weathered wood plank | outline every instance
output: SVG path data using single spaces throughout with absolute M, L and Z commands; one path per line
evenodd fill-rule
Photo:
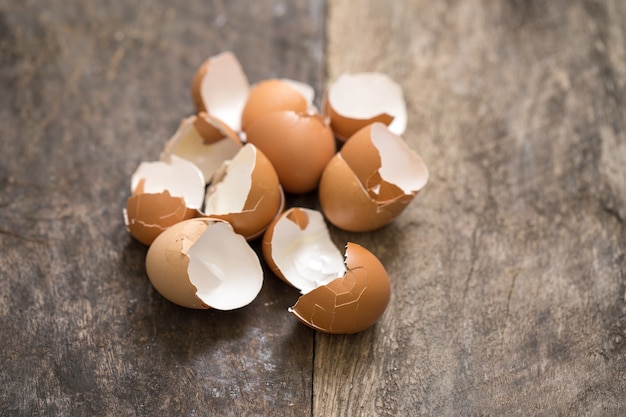
M 146 248 L 133 241 L 124 229 L 121 212 L 129 192 L 129 177 L 141 160 L 154 160 L 182 118 L 194 112 L 189 90 L 194 71 L 205 57 L 230 48 L 239 56 L 252 82 L 278 75 L 306 81 L 320 89 L 323 79 L 324 3 L 319 1 L 255 2 L 198 1 L 102 2 L 65 1 L 23 2 L 0 0 L 0 341 L 0 415 L 112 415 L 239 415 L 308 415 L 311 408 L 313 332 L 298 323 L 285 312 L 298 295 L 276 280 L 268 279 L 259 298 L 248 308 L 233 312 L 192 311 L 176 307 L 159 296 L 147 281 L 143 264 Z
M 331 79 L 343 72 L 379 70 L 389 74 L 403 85 L 411 116 L 405 139 L 423 155 L 433 174 L 426 190 L 396 222 L 380 232 L 355 236 L 334 231 L 336 240 L 354 238 L 380 256 L 393 278 L 391 306 L 376 329 L 351 337 L 317 335 L 314 376 L 314 415 L 551 415 L 625 415 L 626 409 L 626 127 L 624 97 L 626 90 L 626 6 L 621 1 L 446 1 L 407 0 L 395 2 L 340 0 L 329 3 L 328 42 L 328 75 Z

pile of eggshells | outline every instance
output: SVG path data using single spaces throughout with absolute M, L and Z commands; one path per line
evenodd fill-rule
M 387 271 L 375 255 L 356 243 L 347 243 L 344 254 L 332 243 L 326 221 L 346 231 L 363 232 L 381 228 L 401 213 L 428 181 L 428 171 L 422 159 L 401 138 L 406 126 L 406 109 L 401 88 L 383 73 L 343 74 L 328 87 L 321 112 L 313 106 L 314 88 L 289 79 L 269 79 L 251 86 L 238 60 L 230 51 L 206 59 L 193 78 L 192 94 L 198 113 L 185 119 L 165 145 L 158 161 L 142 162 L 131 177 L 131 195 L 124 210 L 125 225 L 132 236 L 149 247 L 146 257 L 146 272 L 154 288 L 168 300 L 188 308 L 230 310 L 246 306 L 258 296 L 264 279 L 261 261 L 248 242 L 262 238 L 262 256 L 276 276 L 300 290 L 301 296 L 288 311 L 308 326 L 327 333 L 356 333 L 373 325 L 385 311 L 391 294 Z M 285 208 L 285 193 L 308 193 L 317 190 L 321 211 L 300 207 Z

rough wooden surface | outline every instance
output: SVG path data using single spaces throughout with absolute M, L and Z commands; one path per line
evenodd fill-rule
M 291 318 L 286 311 L 298 294 L 273 278 L 267 280 L 260 296 L 250 307 L 235 312 L 193 311 L 176 307 L 158 295 L 149 285 L 143 264 L 147 249 L 131 239 L 124 229 L 121 211 L 130 190 L 130 176 L 141 160 L 155 160 L 182 118 L 194 112 L 189 89 L 194 71 L 206 57 L 230 48 L 239 56 L 251 81 L 281 75 L 321 86 L 323 78 L 324 3 L 317 1 L 206 2 L 202 1 L 86 2 L 79 0 L 26 1 L 0 0 L 0 415 L 5 416 L 194 416 L 310 415 L 314 333 Z
M 314 415 L 447 416 L 507 415 L 626 416 L 626 107 L 626 3 L 619 1 L 520 0 L 444 1 L 414 0 L 398 2 L 340 0 L 329 2 L 327 57 L 328 78 L 332 79 L 344 71 L 380 70 L 393 76 L 404 88 L 411 118 L 405 138 L 423 155 L 433 174 L 426 190 L 401 218 L 383 231 L 359 237 L 362 243 L 380 256 L 393 277 L 391 306 L 378 328 L 353 337 L 316 336 L 314 380 Z
M 626 414 L 626 165 L 626 5 L 619 0 L 587 1 L 490 0 L 450 1 L 407 0 L 388 2 L 374 0 L 288 1 L 89 2 L 53 0 L 46 2 L 0 0 L 0 415 L 152 415 L 435 416 L 522 415 L 621 416 Z M 393 279 L 391 304 L 380 323 L 362 334 L 347 337 L 315 334 L 284 313 L 298 295 L 269 274 L 260 298 L 247 308 L 231 313 L 183 310 L 162 299 L 147 282 L 143 262 L 146 249 L 127 236 L 120 213 L 129 189 L 129 176 L 140 161 L 155 158 L 181 118 L 193 112 L 188 86 L 196 66 L 208 55 L 227 49 L 237 53 L 252 81 L 281 75 L 310 82 L 318 89 L 344 71 L 383 70 L 403 85 L 409 109 L 409 125 L 405 138 L 429 164 L 432 182 L 396 222 L 376 233 L 354 234 L 331 230 L 337 244 L 354 240 L 379 255 Z M 315 204 L 310 195 L 290 202 Z

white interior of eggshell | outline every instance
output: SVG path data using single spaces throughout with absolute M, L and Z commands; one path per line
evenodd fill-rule
M 189 258 L 189 265 L 187 271 L 190 281 L 197 289 L 196 296 L 206 304 L 213 308 L 223 310 L 230 310 L 242 307 L 253 301 L 261 290 L 263 279 L 263 271 L 261 267 L 259 258 L 242 236 L 235 233 L 230 225 L 224 222 L 216 222 L 209 225 L 199 238 L 187 251 Z
M 209 182 L 217 170 L 223 162 L 229 160 L 237 153 L 240 148 L 236 142 L 224 134 L 224 139 L 215 142 L 210 144 L 205 144 L 203 139 L 194 126 L 195 117 L 191 117 L 184 120 L 176 132 L 168 142 L 161 157 L 162 160 L 167 160 L 173 155 L 186 159 L 195 164 L 202 172 L 207 183 Z M 219 131 L 219 126 L 215 126 Z
M 298 81 L 290 79 L 283 78 L 281 80 L 300 93 L 305 99 L 308 104 L 308 110 L 312 112 L 318 112 L 314 105 L 313 102 L 315 94 L 315 91 L 313 87 L 305 83 Z
M 205 186 L 205 181 L 204 176 L 198 167 L 191 162 L 179 157 L 172 155 L 169 161 L 142 162 L 134 173 L 131 178 L 131 192 L 134 192 L 142 179 L 144 180 L 143 189 L 143 193 L 162 193 L 165 189 L 169 191 L 170 195 L 178 197 L 183 197 L 188 208 L 195 209 L 200 209 L 204 198 Z
M 271 255 L 276 265 L 286 279 L 304 294 L 322 285 L 327 284 L 337 278 L 344 276 L 346 269 L 343 255 L 332 242 L 321 212 L 308 209 L 300 208 L 308 216 L 308 224 L 304 230 L 285 215 L 275 224 L 271 245 Z
M 234 130 L 238 133 L 241 129 L 241 115 L 249 93 L 250 85 L 241 65 L 235 55 L 230 52 L 224 52 L 211 58 L 211 62 L 201 82 L 200 89 L 200 94 L 207 110 L 207 112 L 223 121 Z
M 330 106 L 341 116 L 353 119 L 369 119 L 386 113 L 394 118 L 389 127 L 392 132 L 400 135 L 404 133 L 407 123 L 407 111 L 401 87 L 386 75 L 379 73 L 357 73 L 353 74 L 343 74 L 328 88 L 327 98 Z
M 372 142 L 378 151 L 381 158 L 381 165 L 379 172 L 382 178 L 387 182 L 394 184 L 403 190 L 407 194 L 419 191 L 425 186 L 428 180 L 429 174 L 427 167 L 419 155 L 409 148 L 403 139 L 390 131 L 383 123 L 374 123 L 371 128 L 371 138 Z
M 256 165 L 256 149 L 252 144 L 248 144 L 241 148 L 232 160 L 226 161 L 221 169 L 216 175 L 216 183 L 209 187 L 206 194 L 204 212 L 208 214 L 222 215 L 223 214 L 242 212 L 252 186 L 252 173 Z

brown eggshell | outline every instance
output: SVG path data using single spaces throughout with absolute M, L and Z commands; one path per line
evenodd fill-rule
M 376 201 L 372 200 L 361 184 L 358 178 L 338 152 L 331 160 L 324 171 L 320 182 L 319 193 L 320 204 L 323 212 L 330 223 L 341 229 L 354 232 L 363 232 L 377 229 L 391 222 L 404 208 L 400 203 L 380 209 Z M 409 204 L 407 200 L 404 205 Z
M 298 113 L 291 111 L 277 111 L 268 114 L 257 120 L 247 131 L 247 141 L 256 145 L 268 157 L 275 169 L 281 184 L 285 191 L 292 193 L 305 193 L 316 189 L 325 166 L 335 153 L 336 149 L 333 133 L 328 123 L 327 119 L 317 114 L 303 113 Z
M 241 158 L 234 157 L 233 161 L 242 161 L 238 164 L 226 163 L 222 171 L 217 173 L 214 183 L 208 188 L 204 214 L 211 217 L 221 219 L 230 223 L 236 232 L 242 235 L 247 239 L 253 239 L 261 235 L 272 221 L 280 212 L 284 206 L 284 196 L 276 172 L 268 158 L 257 148 L 252 144 L 246 144 L 239 152 Z M 237 194 L 239 199 L 241 192 L 247 192 L 243 206 L 227 212 L 217 211 L 212 204 L 208 203 L 211 198 L 224 199 Z M 250 189 L 234 189 L 239 183 L 227 183 L 228 177 L 243 176 L 247 170 L 251 170 Z M 248 157 L 242 153 L 249 153 Z M 219 192 L 219 196 L 213 194 Z
M 220 119 L 237 132 L 241 130 L 241 116 L 249 91 L 249 82 L 240 63 L 234 54 L 230 51 L 226 51 L 206 59 L 197 70 L 193 78 L 191 88 L 192 97 L 198 112 L 206 112 Z
M 171 196 L 167 190 L 161 193 L 149 194 L 145 193 L 135 194 L 127 199 L 127 204 L 124 214 L 127 229 L 132 236 L 140 242 L 146 245 L 150 245 L 159 234 L 169 227 L 184 220 L 195 217 L 199 212 L 194 209 L 187 209 L 184 198 Z
M 362 129 L 354 135 L 331 160 L 326 167 L 321 179 L 319 189 L 319 197 L 322 210 L 328 220 L 337 227 L 348 231 L 361 232 L 375 230 L 387 224 L 400 214 L 426 184 L 428 180 L 428 170 L 420 157 L 409 148 L 400 137 L 390 132 L 387 127 L 379 123 L 375 123 Z M 387 165 L 383 166 L 380 148 L 385 150 Z M 385 176 L 394 178 L 386 181 Z
M 403 134 L 407 124 L 407 111 L 401 87 L 385 74 L 373 72 L 369 73 L 343 73 L 329 85 L 323 100 L 323 110 L 330 118 L 332 128 L 337 138 L 343 141 L 347 140 L 360 129 L 371 123 L 378 122 L 389 126 L 391 131 L 399 135 Z
M 196 296 L 197 288 L 190 282 L 187 272 L 189 261 L 188 250 L 206 229 L 210 223 L 205 220 L 194 219 L 179 223 L 160 234 L 150 247 L 146 256 L 146 272 L 152 284 L 158 292 L 173 303 L 189 308 L 198 309 L 206 309 L 210 307 Z
M 264 258 L 271 269 L 279 278 L 303 292 L 307 292 L 345 273 L 344 258 L 332 241 L 322 214 L 318 211 L 306 208 L 293 207 L 280 214 L 268 228 L 263 237 L 262 250 Z
M 332 107 L 327 99 L 325 99 L 323 105 L 324 113 L 329 116 L 331 127 L 337 139 L 338 139 L 344 142 L 359 130 L 368 125 L 375 122 L 379 122 L 388 125 L 393 121 L 393 116 L 383 113 L 368 119 L 357 119 L 344 116 L 340 114 Z
M 228 223 L 218 219 L 204 218 L 194 218 L 173 225 L 158 236 L 151 245 L 146 256 L 146 272 L 153 286 L 162 296 L 175 303 L 184 307 L 198 309 L 213 308 L 223 310 L 230 310 L 242 307 L 252 302 L 261 290 L 263 279 L 263 272 L 258 257 L 242 236 L 235 233 Z
M 366 249 L 354 243 L 348 243 L 346 250 L 346 262 L 347 270 L 345 275 L 313 290 L 301 296 L 290 312 L 303 323 L 319 331 L 336 334 L 348 334 L 360 332 L 372 326 L 383 314 L 388 304 L 390 297 L 390 286 L 388 274 L 376 256 Z
M 161 154 L 161 160 L 168 161 L 173 154 L 195 164 L 203 174 L 206 182 L 210 182 L 214 174 L 224 161 L 231 159 L 242 146 L 240 139 L 234 131 L 222 121 L 204 112 L 200 112 L 197 116 L 193 115 L 182 120 L 179 127 L 166 144 Z
M 306 229 L 308 222 L 308 216 L 303 211 L 298 208 L 290 208 L 276 217 L 268 227 L 263 237 L 262 246 L 262 251 L 264 259 L 274 274 L 286 283 L 291 284 L 286 278 L 276 263 L 272 254 L 272 240 L 274 236 L 274 230 L 278 222 L 282 220 L 285 217 L 296 225 L 302 230 Z
M 171 155 L 167 161 L 163 161 L 141 162 L 131 177 L 131 191 L 133 195 L 145 193 L 158 194 L 167 189 L 171 196 L 183 197 L 188 208 L 197 209 L 201 207 L 205 191 L 205 179 L 201 170 L 193 163 L 176 155 Z
M 288 110 L 296 112 L 303 112 L 307 111 L 309 104 L 305 97 L 287 81 L 278 79 L 271 79 L 259 82 L 252 87 L 242 113 L 242 120 L 241 122 L 242 130 L 247 132 L 248 128 L 257 120 L 262 116 L 275 111 Z

